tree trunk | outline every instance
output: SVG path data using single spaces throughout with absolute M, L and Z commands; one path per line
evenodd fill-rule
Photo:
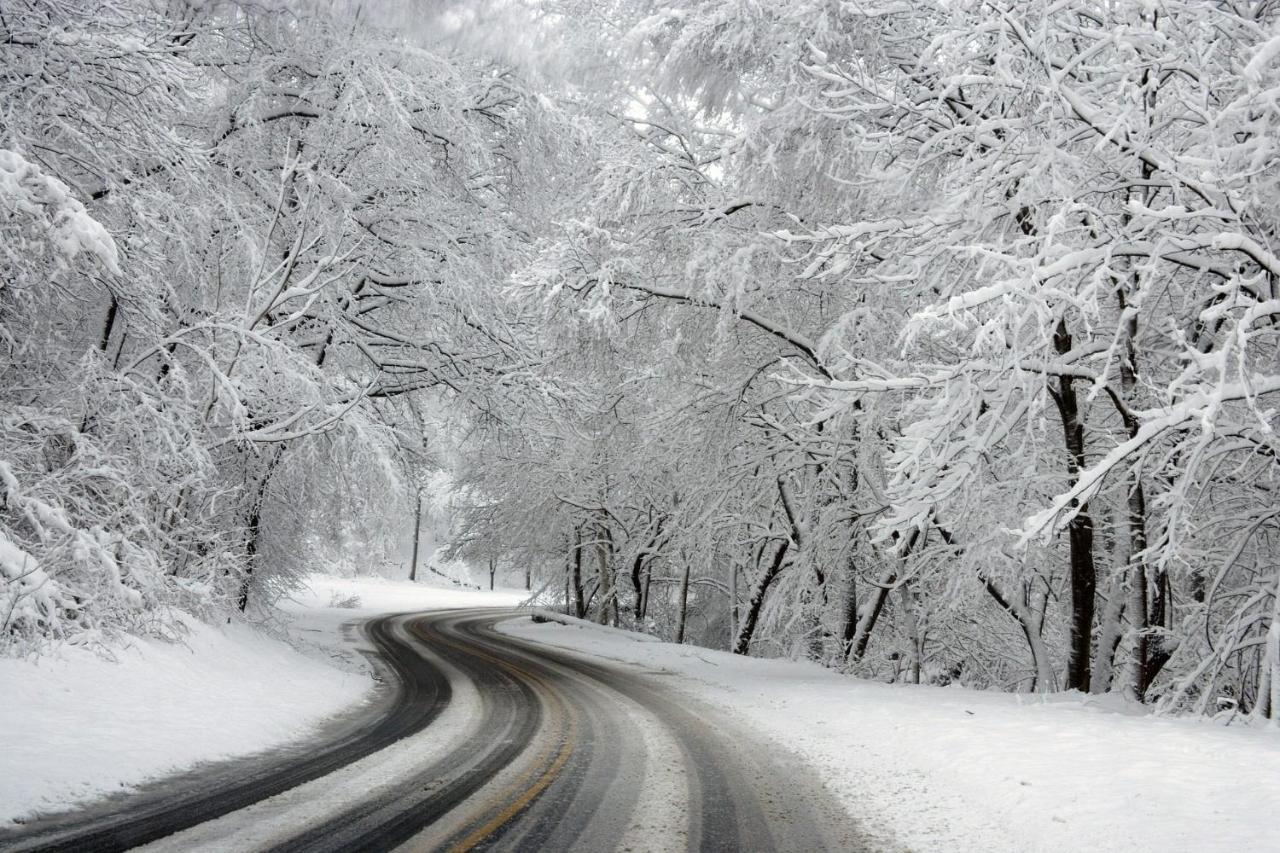
M 846 613 L 845 633 L 846 637 L 846 664 L 854 664 L 861 660 L 865 654 L 872 631 L 882 611 L 889 592 L 889 587 L 897 580 L 898 572 L 896 568 L 890 568 L 882 572 L 870 602 L 859 607 L 855 604 L 846 604 L 846 610 L 853 608 L 852 613 Z M 911 532 L 899 559 L 905 560 L 910 554 L 920 540 L 921 532 L 918 527 Z M 948 532 L 939 528 L 944 540 L 951 544 L 951 538 Z M 893 539 L 898 540 L 896 532 Z
M 921 603 L 913 585 L 905 582 L 899 590 L 908 636 L 911 644 L 910 657 L 908 664 L 908 683 L 920 684 L 924 644 L 924 632 L 920 615 Z
M 746 610 L 732 649 L 734 653 L 744 655 L 748 653 L 750 645 L 759 617 L 761 608 L 769 587 L 781 570 L 790 545 L 790 539 L 781 542 L 770 564 L 762 574 L 757 578 L 748 601 Z
M 1257 705 L 1254 713 L 1259 717 L 1275 721 L 1280 720 L 1280 580 L 1278 580 L 1273 596 L 1271 620 L 1265 639 L 1264 653 L 1259 668 Z
M 690 575 L 690 561 L 686 558 L 682 559 L 683 567 L 679 589 L 677 624 L 675 639 L 675 644 L 682 644 L 684 641 L 686 625 L 688 595 Z
M 733 641 L 736 637 L 738 629 L 739 617 L 738 588 L 738 578 L 739 566 L 737 562 L 731 562 L 730 567 L 729 590 L 729 618 L 730 622 L 729 639 L 729 645 L 731 649 Z
M 816 594 L 813 600 L 807 600 L 806 604 L 811 611 L 809 654 L 810 659 L 822 663 L 825 659 L 827 642 L 831 633 L 827 630 L 825 620 L 828 602 L 825 573 L 815 566 L 814 571 L 814 578 L 816 589 Z
M 1164 578 L 1158 577 L 1153 591 L 1146 553 L 1148 545 L 1146 530 L 1147 506 L 1140 472 L 1135 468 L 1126 475 L 1127 527 L 1131 584 L 1130 606 L 1131 618 L 1137 630 L 1133 692 L 1138 699 L 1143 700 L 1154 679 L 1168 659 L 1168 654 L 1154 644 L 1151 628 L 1163 622 L 1164 602 L 1162 591 Z M 1129 409 L 1133 401 L 1137 384 L 1136 354 L 1137 314 L 1123 285 L 1118 290 L 1118 301 L 1122 312 L 1124 343 L 1119 369 L 1123 406 L 1118 406 L 1128 435 L 1131 439 L 1137 436 L 1140 425 Z
M 647 592 L 647 581 L 642 582 L 643 573 L 646 563 L 652 560 L 657 552 L 657 548 L 662 532 L 662 518 L 653 526 L 651 513 L 650 522 L 653 527 L 653 533 L 643 547 L 637 552 L 630 571 L 630 579 L 633 595 L 633 626 L 638 627 L 645 615 Z
M 640 612 L 640 619 L 646 619 L 650 605 L 650 595 L 652 576 L 652 560 L 646 562 L 645 566 L 642 593 L 642 600 Z
M 859 602 L 855 566 L 851 555 L 847 563 L 848 586 L 846 593 L 844 606 L 842 636 L 843 643 L 846 650 L 851 649 L 853 641 L 857 631 Z
M 609 624 L 611 611 L 613 616 L 612 623 L 617 626 L 617 592 L 612 574 L 611 560 L 612 554 L 612 538 L 606 525 L 597 525 L 596 541 L 597 566 L 601 596 L 597 612 L 596 621 L 602 625 Z
M 582 581 L 582 532 L 580 527 L 576 527 L 572 564 L 572 572 L 571 576 L 574 595 L 574 616 L 580 619 L 585 617 L 586 611 Z
M 488 559 L 489 585 L 489 590 L 492 591 L 495 589 L 496 561 L 494 557 L 490 556 Z
M 104 321 L 102 333 L 100 338 L 99 347 L 100 351 L 105 354 L 107 351 L 109 344 L 118 315 L 118 302 L 114 294 L 111 294 L 106 317 Z
M 633 627 L 638 627 L 641 619 L 642 589 L 641 582 L 643 564 L 646 552 L 642 551 L 634 557 L 629 577 L 633 595 Z
M 1071 602 L 1066 688 L 1088 692 L 1090 687 L 1092 634 L 1096 589 L 1096 572 L 1093 554 L 1094 527 L 1086 504 L 1072 503 L 1078 510 L 1068 525 Z M 1070 484 L 1074 485 L 1086 464 L 1083 420 L 1073 377 L 1060 376 L 1057 381 L 1058 387 L 1053 396 L 1061 415 Z M 1055 350 L 1064 355 L 1071 351 L 1073 342 L 1064 320 L 1060 320 L 1054 335 Z
M 870 602 L 859 609 L 855 630 L 845 662 L 851 664 L 859 662 L 865 654 L 871 634 L 883 609 L 884 604 L 888 597 L 890 587 L 897 579 L 897 569 L 887 569 L 880 577 Z
M 415 521 L 412 552 L 410 573 L 409 577 L 410 581 L 416 581 L 416 575 L 418 564 L 420 537 L 422 496 L 420 488 L 416 494 Z
M 246 544 L 246 563 L 240 580 L 237 598 L 237 606 L 242 613 L 246 611 L 248 603 L 251 584 L 258 556 L 257 537 L 261 519 L 261 503 L 259 499 L 251 509 L 247 521 L 247 527 L 249 535 Z
M 1107 602 L 1101 621 L 1101 627 L 1097 650 L 1094 657 L 1091 681 L 1091 692 L 1098 694 L 1105 693 L 1112 689 L 1115 665 L 1115 655 L 1124 633 L 1123 619 L 1126 608 L 1126 586 L 1124 582 L 1125 572 L 1119 571 L 1115 576 L 1110 586 Z M 1125 560 L 1119 565 L 1124 565 L 1129 561 Z
M 241 612 L 246 612 L 252 579 L 257 567 L 262 511 L 271 478 L 282 456 L 283 447 L 280 443 L 272 447 L 262 476 L 253 492 L 246 518 L 246 566 L 240 581 L 236 604 Z
M 1030 652 L 1035 673 L 1035 679 L 1032 685 L 1032 691 L 1047 692 L 1053 689 L 1054 681 L 1053 669 L 1049 654 L 1041 636 L 1032 622 L 1033 616 L 1021 602 L 1006 597 L 992 581 L 980 575 L 985 588 L 1001 609 L 1016 621 L 1023 632 Z

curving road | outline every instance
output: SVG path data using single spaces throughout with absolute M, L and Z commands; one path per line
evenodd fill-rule
M 568 850 L 855 850 L 863 847 L 852 821 L 802 766 L 772 744 L 747 733 L 722 714 L 665 687 L 663 674 L 612 666 L 588 657 L 499 634 L 493 625 L 514 615 L 510 610 L 470 610 L 401 615 L 372 620 L 364 627 L 391 685 L 381 702 L 336 722 L 307 748 L 204 768 L 91 810 L 42 820 L 17 835 L 0 835 L 0 850 L 123 850 L 141 846 L 155 851 Z

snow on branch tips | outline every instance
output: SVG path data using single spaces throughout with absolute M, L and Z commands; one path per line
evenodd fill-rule
M 4 210 L 11 226 L 19 217 L 27 222 L 24 230 L 43 235 L 65 263 L 69 263 L 84 251 L 111 272 L 120 275 L 119 254 L 115 241 L 103 225 L 89 214 L 84 205 L 72 195 L 71 190 L 59 179 L 46 174 L 16 151 L 0 148 L 0 205 Z

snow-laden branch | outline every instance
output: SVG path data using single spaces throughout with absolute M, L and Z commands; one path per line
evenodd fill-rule
M 813 369 L 826 379 L 835 379 L 819 355 L 816 344 L 807 337 L 774 320 L 754 311 L 733 308 L 733 315 L 786 343 L 801 354 Z M 616 281 L 617 286 L 661 298 L 724 311 L 726 307 L 722 301 L 716 298 L 630 280 Z
M 1095 494 L 1110 473 L 1135 459 L 1143 448 L 1167 433 L 1184 428 L 1192 422 L 1198 422 L 1207 434 L 1214 430 L 1213 414 L 1223 403 L 1252 399 L 1264 395 L 1280 392 L 1280 376 L 1259 376 L 1246 381 L 1226 383 L 1210 390 L 1190 395 L 1158 416 L 1148 412 L 1136 412 L 1137 416 L 1144 419 L 1133 437 L 1117 445 L 1098 462 L 1080 473 L 1073 487 L 1056 497 L 1048 508 L 1026 519 L 1018 533 L 1023 544 L 1038 536 L 1048 535 L 1065 525 L 1080 507 Z

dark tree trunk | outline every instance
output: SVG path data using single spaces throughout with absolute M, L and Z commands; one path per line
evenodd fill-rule
M 645 564 L 640 611 L 639 615 L 641 619 L 646 618 L 650 603 L 650 594 L 652 578 L 652 559 Z
M 1134 609 L 1133 620 L 1138 629 L 1136 687 L 1137 698 L 1144 698 L 1163 662 L 1156 663 L 1150 628 L 1155 624 L 1146 558 L 1143 552 L 1147 546 L 1145 527 L 1146 507 L 1140 482 L 1135 471 L 1130 480 L 1128 499 L 1128 518 L 1131 547 L 1130 561 L 1132 565 L 1132 587 L 1131 602 Z
M 729 601 L 729 616 L 730 620 L 728 641 L 730 649 L 737 635 L 739 619 L 738 580 L 740 566 L 735 560 L 730 566 Z
M 858 608 L 855 595 L 853 603 L 846 604 L 846 610 L 853 608 L 851 613 L 847 612 L 845 629 L 846 639 L 846 662 L 850 664 L 858 662 L 864 657 L 873 630 L 882 612 L 891 587 L 897 581 L 898 573 L 896 569 L 890 568 L 883 571 L 875 587 L 870 603 Z M 921 531 L 917 528 L 910 533 L 901 554 L 901 559 L 905 560 L 909 556 L 920 541 Z M 951 543 L 950 534 L 942 529 L 941 534 L 947 542 Z M 893 538 L 896 542 L 899 537 L 895 532 Z
M 890 586 L 896 581 L 896 572 L 890 572 L 881 578 L 875 590 L 868 610 L 856 620 L 857 625 L 847 659 L 851 664 L 861 660 L 865 655 L 873 629 L 882 611 L 890 590 Z
M 1147 510 L 1145 493 L 1140 472 L 1136 468 L 1127 475 L 1127 518 L 1131 588 L 1130 601 L 1131 617 L 1138 630 L 1135 693 L 1142 700 L 1170 655 L 1161 646 L 1153 642 L 1152 628 L 1163 624 L 1165 607 L 1162 589 L 1167 578 L 1160 572 L 1153 585 L 1147 562 Z M 1137 386 L 1137 357 L 1135 340 L 1138 332 L 1137 314 L 1129 311 L 1129 292 L 1122 283 L 1117 289 L 1118 302 L 1122 312 L 1128 314 L 1123 325 L 1124 345 L 1119 366 L 1122 399 L 1116 403 L 1129 437 L 1137 437 L 1140 425 L 1131 410 Z M 1148 180 L 1152 174 L 1144 164 L 1143 177 Z M 1136 275 L 1131 278 L 1130 287 L 1137 287 Z
M 107 351 L 109 344 L 118 315 L 118 302 L 113 293 L 110 298 L 110 301 L 99 344 L 100 351 L 105 354 Z
M 1142 638 L 1146 656 L 1143 671 L 1142 698 L 1145 700 L 1146 693 L 1172 655 L 1173 648 L 1163 641 L 1156 641 L 1152 628 L 1170 628 L 1168 602 L 1170 594 L 1170 582 L 1167 573 L 1158 572 L 1150 589 L 1151 603 L 1148 628 L 1143 634 Z
M 630 570 L 629 577 L 633 593 L 633 607 L 634 623 L 638 624 L 642 616 L 642 588 L 641 581 L 643 564 L 646 554 L 642 551 L 634 559 Z
M 576 618 L 584 618 L 586 611 L 582 582 L 582 551 L 581 528 L 575 528 L 575 537 L 573 553 L 571 579 L 574 597 L 574 614 Z
M 1067 688 L 1088 692 L 1090 685 L 1092 632 L 1095 605 L 1096 577 L 1092 556 L 1093 529 L 1089 517 L 1078 517 L 1069 526 L 1070 546 L 1071 618 L 1067 681 Z
M 770 564 L 757 579 L 750 595 L 732 651 L 737 654 L 746 655 L 749 650 L 751 641 L 754 634 L 763 602 L 770 586 L 781 570 L 790 546 L 790 540 L 784 540 L 780 544 Z
M 113 358 L 112 365 L 112 370 L 118 370 L 126 345 L 128 334 L 127 326 L 122 332 Z
M 271 478 L 281 456 L 281 449 L 277 446 L 272 449 L 264 471 L 253 492 L 246 518 L 246 564 L 240 581 L 237 602 L 240 612 L 246 611 L 248 604 L 252 579 L 257 568 L 263 506 Z
M 1155 679 L 1169 659 L 1171 653 L 1164 644 L 1154 642 L 1152 627 L 1166 627 L 1168 576 L 1157 566 L 1155 579 L 1151 577 L 1145 553 L 1147 545 L 1146 528 L 1147 507 L 1140 472 L 1136 467 L 1130 475 L 1128 499 L 1131 546 L 1130 560 L 1134 563 L 1135 581 L 1134 605 L 1140 607 L 1137 679 L 1138 697 L 1143 700 Z M 1139 424 L 1128 408 L 1134 405 L 1138 368 L 1136 346 L 1138 315 L 1136 311 L 1129 311 L 1131 294 L 1138 292 L 1140 282 L 1136 272 L 1129 277 L 1128 288 L 1119 287 L 1119 305 L 1125 313 L 1123 358 L 1120 363 L 1120 374 L 1125 406 L 1122 414 L 1130 438 L 1137 436 Z M 1130 191 L 1131 197 L 1144 206 L 1151 205 L 1159 190 L 1150 184 L 1156 168 L 1145 160 L 1139 163 L 1139 181 Z M 1151 85 L 1152 68 L 1145 68 L 1141 80 L 1145 92 L 1143 104 L 1147 125 L 1151 129 L 1159 88 Z M 1130 222 L 1126 213 L 1125 224 Z M 1137 590 L 1141 591 L 1140 603 Z
M 1066 688 L 1089 692 L 1091 667 L 1091 651 L 1096 589 L 1096 573 L 1093 551 L 1094 527 L 1086 504 L 1072 504 L 1077 511 L 1068 525 L 1069 557 L 1069 574 L 1071 590 L 1071 605 Z M 1070 481 L 1073 486 L 1085 466 L 1084 424 L 1073 377 L 1062 376 L 1057 379 L 1057 388 L 1053 395 L 1062 420 Z M 1070 352 L 1074 343 L 1064 321 L 1060 320 L 1054 335 L 1055 348 L 1060 355 Z
M 421 490 L 419 489 L 416 496 L 415 519 L 412 554 L 411 560 L 410 581 L 416 581 L 416 575 L 418 564 L 420 538 L 421 512 L 422 501 L 421 496 Z
M 660 519 L 645 546 L 637 553 L 630 570 L 630 580 L 633 592 L 633 608 L 634 622 L 637 626 L 646 615 L 648 590 L 648 572 L 646 567 L 656 555 L 661 538 L 663 525 Z
M 265 489 L 265 481 L 259 488 L 256 500 L 250 511 L 247 522 L 248 539 L 246 545 L 246 564 L 240 581 L 237 602 L 238 609 L 242 612 L 247 611 L 251 584 L 258 557 L 258 536 L 261 520 L 261 497 Z
M 809 655 L 811 659 L 820 662 L 825 658 L 826 642 L 830 636 L 830 631 L 826 629 L 825 617 L 827 612 L 828 602 L 826 583 L 826 573 L 815 567 L 814 572 L 814 578 L 816 589 L 816 602 L 808 602 L 813 611 L 810 630 Z
M 851 555 L 847 562 L 848 586 L 845 598 L 843 617 L 842 637 L 844 648 L 850 648 L 856 634 L 858 619 L 858 594 L 855 564 Z

